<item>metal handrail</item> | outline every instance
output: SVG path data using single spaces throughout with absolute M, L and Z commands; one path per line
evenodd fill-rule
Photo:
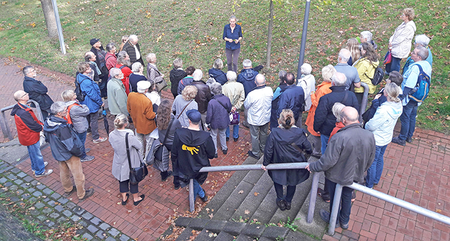
M 409 210 L 433 219 L 444 223 L 450 226 L 450 217 L 437 213 L 419 206 L 397 198 L 361 185 L 356 183 L 351 184 L 353 185 L 343 185 L 337 184 L 335 191 L 334 200 L 341 200 L 342 188 L 345 186 L 362 192 L 388 202 L 399 206 Z M 335 201 L 333 204 L 332 211 L 330 216 L 330 220 L 328 234 L 330 235 L 334 235 L 340 201 Z
M 360 113 L 359 118 L 360 123 L 362 123 L 362 115 L 365 111 L 367 106 L 368 100 L 368 94 L 369 88 L 367 84 L 363 82 L 360 82 L 362 88 L 363 86 L 364 90 L 363 97 L 361 104 L 359 112 Z
M 8 137 L 10 139 L 8 140 L 13 140 L 14 138 L 12 135 L 8 125 L 6 115 L 5 117 L 5 112 L 13 108 L 14 108 L 15 105 L 10 105 L 12 106 L 3 107 L 5 108 L 0 109 L 1 113 L 0 118 L 0 126 L 2 130 L 4 137 Z M 42 122 L 43 122 L 42 111 L 41 111 L 39 103 L 35 101 L 30 99 L 27 103 L 32 103 L 35 105 L 36 111 L 36 117 Z

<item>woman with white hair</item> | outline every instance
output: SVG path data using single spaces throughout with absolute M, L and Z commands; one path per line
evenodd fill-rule
M 305 125 L 307 125 L 307 129 L 310 134 L 308 138 L 312 145 L 313 149 L 312 156 L 320 157 L 321 153 L 321 147 L 320 134 L 314 131 L 313 127 L 314 121 L 315 112 L 319 102 L 320 98 L 325 95 L 331 93 L 331 78 L 336 71 L 332 65 L 328 65 L 322 68 L 322 74 L 323 82 L 317 86 L 317 90 L 310 93 L 311 95 L 311 107 L 308 113 L 308 116 L 306 120 Z
M 238 56 L 239 58 L 240 50 L 240 42 L 242 39 L 242 30 L 240 25 L 236 24 L 237 20 L 235 16 L 233 14 L 229 19 L 229 24 L 225 25 L 223 32 L 223 38 L 226 42 L 226 55 L 227 59 L 228 71 L 233 71 L 237 72 Z
M 172 107 L 172 111 L 174 112 L 176 117 L 180 122 L 183 127 L 188 127 L 189 125 L 189 120 L 187 116 L 186 112 L 191 109 L 198 109 L 198 105 L 195 99 L 196 96 L 198 91 L 196 87 L 192 85 L 188 85 L 182 90 L 181 95 L 178 95 L 173 102 Z
M 366 184 L 367 187 L 371 188 L 379 183 L 383 169 L 384 162 L 383 158 L 387 145 L 391 142 L 395 125 L 403 110 L 402 103 L 398 97 L 401 92 L 400 87 L 393 83 L 390 83 L 385 86 L 384 95 L 388 99 L 377 110 L 374 116 L 366 123 L 365 128 L 373 133 L 375 138 L 376 146 L 375 158 L 371 166 L 367 171 Z
M 157 83 L 161 82 L 164 77 L 164 74 L 161 74 L 156 65 L 156 63 L 157 59 L 155 54 L 153 53 L 151 53 L 147 55 L 146 59 L 148 63 L 147 68 L 147 78 L 150 82 Z
M 140 62 L 136 62 L 132 64 L 132 72 L 133 72 L 129 77 L 129 81 L 131 89 L 131 92 L 137 92 L 137 83 L 140 81 L 147 81 L 147 79 L 143 74 L 143 69 L 144 69 L 141 63 Z
M 210 77 L 216 79 L 214 80 L 222 85 L 223 85 L 227 82 L 227 78 L 225 74 L 222 70 L 223 66 L 223 61 L 219 58 L 214 61 L 213 68 L 209 69 L 209 71 L 208 72 Z
M 311 64 L 305 63 L 301 66 L 301 77 L 298 81 L 297 85 L 303 88 L 305 99 L 305 107 L 304 111 L 309 111 L 311 106 L 311 94 L 315 89 L 315 79 L 313 75 L 311 74 L 312 70 Z
M 107 99 L 110 112 L 113 115 L 123 114 L 128 115 L 127 106 L 127 96 L 125 87 L 121 79 L 123 78 L 123 74 L 120 69 L 116 68 L 111 68 L 110 73 L 111 78 L 108 82 L 107 87 L 107 91 L 108 97 Z
M 402 59 L 408 57 L 411 49 L 411 42 L 414 36 L 416 30 L 416 26 L 413 20 L 415 16 L 414 10 L 411 8 L 405 8 L 402 12 L 400 19 L 404 21 L 397 27 L 394 33 L 389 40 L 389 48 L 391 52 L 392 57 L 392 61 L 386 65 L 386 72 L 389 73 L 393 71 L 400 71 L 400 63 Z
M 427 49 L 429 54 L 426 60 L 432 67 L 433 58 L 432 56 L 431 49 L 429 48 L 429 44 L 430 40 L 426 35 L 422 34 L 423 35 L 417 35 L 415 38 L 415 42 L 414 46 L 416 47 L 421 46 Z M 409 68 L 414 62 L 414 60 L 412 60 L 411 56 L 409 56 L 403 68 L 403 72 L 401 73 L 406 73 Z
M 378 46 L 377 45 L 373 40 L 373 34 L 369 31 L 364 31 L 360 33 L 360 42 L 363 43 L 367 42 L 371 44 L 375 50 L 376 50 Z

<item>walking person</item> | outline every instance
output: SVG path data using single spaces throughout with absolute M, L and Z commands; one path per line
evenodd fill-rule
M 132 193 L 134 206 L 136 206 L 144 200 L 145 194 L 139 195 L 138 184 L 131 184 L 129 180 L 130 178 L 130 169 L 128 161 L 126 142 L 126 138 L 128 138 L 128 142 L 130 155 L 131 168 L 139 167 L 142 160 L 142 156 L 140 153 L 143 147 L 142 143 L 134 134 L 132 130 L 126 128 L 128 124 L 128 117 L 122 113 L 116 116 L 114 122 L 115 130 L 109 134 L 109 142 L 114 150 L 114 154 L 112 166 L 112 174 L 119 182 L 119 187 L 122 199 L 120 204 L 126 205 L 129 198 L 128 192 Z
M 311 145 L 307 139 L 305 130 L 296 126 L 295 123 L 294 113 L 289 109 L 284 109 L 281 113 L 278 121 L 279 125 L 277 128 L 272 129 L 267 141 L 264 153 L 264 159 L 262 169 L 266 170 L 266 166 L 273 163 L 287 163 L 306 162 L 307 158 L 305 154 L 309 156 L 312 152 Z M 291 210 L 291 203 L 296 190 L 296 186 L 309 178 L 309 172 L 305 169 L 289 169 L 287 170 L 269 170 L 269 174 L 273 181 L 277 197 L 276 202 L 281 211 L 287 210 Z M 287 185 L 287 192 L 285 196 L 283 193 L 283 186 Z

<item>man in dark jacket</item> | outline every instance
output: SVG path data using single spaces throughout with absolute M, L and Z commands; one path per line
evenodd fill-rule
M 130 35 L 128 39 L 128 40 L 123 47 L 122 51 L 126 51 L 130 58 L 131 64 L 135 63 L 136 62 L 140 62 L 145 68 L 145 66 L 144 62 L 142 58 L 142 54 L 140 50 L 140 47 L 138 41 L 138 37 L 135 35 Z
M 34 67 L 30 66 L 23 67 L 23 73 L 25 76 L 23 84 L 24 91 L 29 94 L 29 99 L 36 101 L 39 104 L 42 114 L 44 121 L 48 117 L 51 104 L 54 102 L 47 93 L 48 89 L 42 82 L 35 79 L 37 75 Z
M 173 68 L 170 72 L 171 91 L 173 95 L 174 99 L 178 94 L 177 91 L 180 80 L 187 76 L 186 72 L 183 69 L 183 63 L 181 58 L 176 58 L 173 62 Z
M 251 60 L 247 59 L 246 58 L 243 62 L 243 68 L 244 68 L 238 76 L 237 78 L 237 82 L 239 82 L 243 84 L 245 93 L 245 97 L 247 96 L 249 92 L 256 88 L 255 79 L 256 75 L 258 75 L 258 72 L 253 69 Z
M 331 88 L 332 92 L 320 98 L 318 106 L 315 113 L 314 123 L 313 127 L 315 131 L 321 135 L 321 142 L 322 146 L 321 149 L 322 155 L 324 154 L 326 149 L 329 137 L 336 123 L 336 117 L 333 115 L 332 110 L 334 103 L 339 102 L 347 106 L 351 106 L 359 110 L 359 104 L 355 95 L 353 92 L 346 90 L 346 77 L 343 73 L 336 72 L 332 78 L 332 86 Z
M 49 163 L 43 161 L 43 157 L 40 150 L 40 131 L 42 131 L 42 124 L 37 118 L 34 113 L 27 104 L 29 98 L 29 94 L 22 90 L 14 92 L 14 99 L 18 102 L 13 108 L 10 115 L 14 117 L 17 129 L 18 136 L 20 144 L 27 147 L 31 163 L 32 169 L 35 173 L 35 177 L 41 177 L 49 175 L 54 171 L 51 169 L 45 170 L 45 166 Z
M 198 110 L 201 114 L 201 126 L 202 130 L 205 130 L 204 127 L 205 122 L 206 124 L 206 120 L 207 110 L 208 104 L 212 97 L 210 90 L 210 89 L 202 79 L 203 75 L 202 71 L 200 69 L 196 69 L 193 74 L 193 82 L 190 84 L 196 86 L 198 90 L 195 100 L 197 102 L 198 106 Z
M 100 71 L 99 77 L 101 81 L 100 81 L 99 85 L 101 92 L 101 97 L 106 97 L 107 95 L 107 83 L 109 71 L 106 65 L 106 56 L 107 52 L 103 48 L 102 44 L 98 38 L 94 38 L 90 40 L 90 43 L 92 47 L 90 51 L 96 56 L 95 61 Z
M 180 128 L 175 131 L 171 155 L 173 164 L 174 173 L 177 173 L 175 177 L 178 181 L 175 185 L 175 189 L 186 186 L 192 178 L 193 179 L 194 185 L 194 199 L 198 195 L 204 203 L 208 200 L 204 190 L 200 186 L 206 180 L 208 173 L 200 173 L 199 170 L 203 167 L 211 165 L 209 159 L 214 158 L 215 153 L 214 148 L 214 144 L 209 133 L 204 131 L 201 131 L 199 126 L 201 118 L 201 114 L 197 110 L 193 109 L 186 112 L 189 119 L 189 124 L 188 128 Z
M 281 95 L 279 103 L 278 102 L 277 118 L 279 118 L 281 113 L 283 109 L 289 109 L 293 111 L 296 122 L 296 126 L 302 128 L 302 113 L 304 109 L 304 105 L 305 101 L 303 88 L 299 86 L 295 85 L 295 77 L 293 73 L 289 72 L 286 75 L 286 81 L 287 87 Z
M 342 111 L 342 121 L 345 127 L 341 129 L 332 137 L 324 155 L 317 162 L 311 163 L 305 169 L 314 172 L 325 171 L 325 180 L 331 197 L 330 204 L 330 213 L 324 210 L 320 210 L 320 216 L 324 221 L 329 222 L 330 214 L 333 204 L 336 184 L 345 185 L 350 185 L 354 182 L 359 183 L 363 183 L 364 179 L 364 174 L 372 164 L 375 156 L 376 143 L 372 133 L 362 128 L 358 120 L 358 113 L 356 109 L 351 107 L 345 107 Z M 342 191 L 341 206 L 338 215 L 338 219 L 343 229 L 347 229 L 351 210 L 351 206 L 352 188 L 344 187 Z
M 78 200 L 84 200 L 93 195 L 94 189 L 92 188 L 85 191 L 85 177 L 83 173 L 80 157 L 82 154 L 82 145 L 83 145 L 77 135 L 64 118 L 67 114 L 67 106 L 64 102 L 58 101 L 51 105 L 51 110 L 54 115 L 50 116 L 45 122 L 44 127 L 44 132 L 46 137 L 49 141 L 53 157 L 58 161 L 60 169 L 60 177 L 64 189 L 66 197 L 75 191 L 77 191 Z M 72 185 L 72 181 L 70 179 L 70 173 L 74 177 L 75 186 Z

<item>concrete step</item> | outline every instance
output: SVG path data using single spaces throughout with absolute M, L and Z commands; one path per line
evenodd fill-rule
M 275 203 L 276 195 L 275 189 L 273 187 L 273 183 L 267 186 L 270 186 L 269 191 L 266 195 L 263 200 L 260 204 L 258 208 L 250 219 L 251 220 L 256 220 L 261 223 L 267 224 L 270 220 L 275 212 L 276 212 L 278 208 Z

